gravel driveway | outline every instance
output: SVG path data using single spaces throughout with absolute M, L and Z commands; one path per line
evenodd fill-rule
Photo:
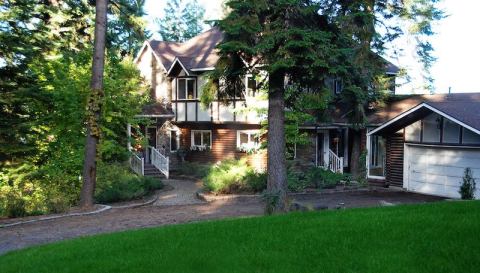
M 95 234 L 166 225 L 224 218 L 263 215 L 264 208 L 260 198 L 245 198 L 229 200 L 219 200 L 208 203 L 195 199 L 194 194 L 200 185 L 195 182 L 172 180 L 166 183 L 172 185 L 174 190 L 160 193 L 159 198 L 155 204 L 143 207 L 117 209 L 113 209 L 93 215 L 69 217 L 33 223 L 24 224 L 12 227 L 0 228 L 0 254 L 13 250 L 66 239 Z M 408 203 L 421 203 L 442 200 L 441 198 L 397 191 L 365 191 L 359 192 L 324 194 L 314 194 L 295 196 L 294 199 L 303 203 L 321 205 L 329 208 L 346 207 L 359 207 L 393 205 Z

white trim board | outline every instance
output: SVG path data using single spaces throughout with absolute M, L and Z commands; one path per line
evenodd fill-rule
M 431 106 L 424 102 L 406 111 L 392 119 L 368 133 L 367 134 L 367 135 L 371 135 L 387 127 L 393 123 L 418 110 L 422 108 L 426 108 L 446 118 L 451 120 L 465 128 L 466 128 L 480 135 L 480 131 L 466 124 L 447 114 Z
M 210 71 L 215 69 L 215 67 L 207 67 L 203 68 L 192 68 L 191 71 Z
M 177 62 L 181 65 L 182 69 L 184 70 L 187 75 L 187 76 L 191 76 L 189 72 L 185 67 L 182 62 L 177 58 L 179 57 L 175 57 L 175 58 L 167 72 L 167 74 L 168 76 L 171 72 L 173 68 Z

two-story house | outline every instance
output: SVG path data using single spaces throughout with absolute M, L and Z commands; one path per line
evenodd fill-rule
M 241 90 L 238 97 L 230 99 L 228 103 L 221 103 L 216 99 L 207 107 L 201 104 L 200 99 L 203 87 L 206 82 L 206 73 L 214 69 L 218 58 L 215 48 L 224 36 L 216 27 L 182 43 L 157 41 L 153 40 L 145 42 L 134 62 L 138 67 L 142 76 L 151 84 L 151 96 L 156 101 L 154 104 L 145 106 L 139 117 L 150 118 L 153 124 L 142 129 L 148 138 L 150 148 L 144 152 L 145 157 L 144 164 L 157 164 L 166 173 L 165 169 L 174 169 L 182 159 L 203 163 L 216 162 L 230 158 L 247 157 L 248 161 L 258 169 L 266 169 L 266 152 L 250 153 L 246 152 L 260 147 L 260 123 L 265 116 L 254 109 L 267 107 L 266 96 L 256 89 L 255 78 L 246 76 L 245 81 L 245 90 Z M 159 157 L 162 163 L 155 162 Z
M 183 43 L 152 41 L 145 42 L 135 61 L 143 76 L 151 85 L 151 95 L 157 103 L 145 106 L 140 116 L 152 120 L 151 124 L 141 129 L 148 138 L 150 148 L 144 149 L 143 157 L 134 155 L 131 162 L 137 172 L 142 173 L 153 165 L 168 176 L 168 170 L 176 167 L 181 159 L 202 163 L 219 161 L 230 158 L 247 157 L 250 163 L 260 169 L 266 168 L 266 152 L 246 153 L 245 151 L 258 147 L 261 140 L 261 120 L 267 118 L 259 112 L 248 110 L 267 106 L 266 98 L 256 87 L 255 78 L 245 77 L 245 88 L 226 105 L 215 100 L 206 108 L 199 101 L 207 73 L 213 69 L 219 59 L 215 48 L 224 36 L 215 27 Z M 465 167 L 473 168 L 475 178 L 480 178 L 480 115 L 480 93 L 466 94 L 395 96 L 382 108 L 372 109 L 367 117 L 367 129 L 361 132 L 361 148 L 367 151 L 366 165 L 369 182 L 381 185 L 402 187 L 410 191 L 454 197 L 458 197 L 458 186 Z M 353 133 L 347 117 L 350 110 L 339 103 L 334 106 L 327 123 L 319 121 L 313 124 L 305 124 L 302 128 L 310 136 L 310 144 L 295 147 L 294 156 L 296 160 L 308 165 L 327 168 L 336 172 L 348 171 L 352 162 L 361 158 L 352 158 Z M 341 81 L 333 80 L 330 85 L 334 95 L 342 91 Z M 388 63 L 386 71 L 394 81 L 398 68 Z

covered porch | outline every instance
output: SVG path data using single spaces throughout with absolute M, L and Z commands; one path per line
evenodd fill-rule
M 294 149 L 294 159 L 310 166 L 322 167 L 330 170 L 333 172 L 342 173 L 349 168 L 349 160 L 351 149 L 351 140 L 349 139 L 350 129 L 344 126 L 314 126 L 310 127 L 301 127 L 302 131 L 304 130 L 308 133 L 309 141 L 308 145 L 296 145 Z
M 166 104 L 156 103 L 144 107 L 141 115 L 136 115 L 137 123 L 133 126 L 127 123 L 127 129 L 128 149 L 131 153 L 129 161 L 132 170 L 138 174 L 143 175 L 156 177 L 163 176 L 168 179 L 170 171 L 172 149 L 176 150 L 178 146 L 178 128 L 169 121 L 175 116 Z

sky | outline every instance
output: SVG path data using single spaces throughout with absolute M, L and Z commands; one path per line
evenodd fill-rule
M 440 6 L 448 16 L 434 26 L 434 31 L 438 33 L 430 39 L 435 50 L 434 55 L 438 58 L 431 70 L 432 75 L 435 81 L 434 93 L 447 93 L 450 87 L 453 92 L 480 92 L 480 36 L 478 28 L 480 25 L 480 16 L 478 12 L 480 9 L 480 1 L 476 0 L 443 0 Z M 157 32 L 157 26 L 154 21 L 155 18 L 160 18 L 164 15 L 163 11 L 167 1 L 151 0 L 146 0 L 145 9 L 148 15 L 144 18 L 148 21 L 148 28 L 153 33 Z M 206 10 L 205 19 L 218 19 L 222 13 L 222 0 L 197 0 Z M 413 78 L 423 72 L 420 67 L 415 63 L 413 59 L 406 56 L 401 56 L 396 59 L 389 59 L 395 64 L 401 67 L 406 67 Z M 416 93 L 421 92 L 419 86 L 413 82 L 404 86 L 399 88 L 398 93 Z M 413 51 L 408 42 L 404 42 L 405 52 Z M 157 33 L 153 38 L 159 38 Z

